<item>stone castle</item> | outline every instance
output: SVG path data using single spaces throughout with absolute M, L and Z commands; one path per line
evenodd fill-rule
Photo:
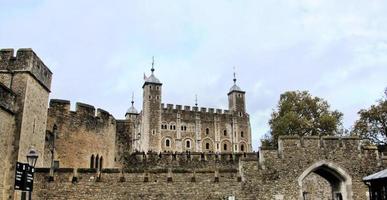
M 387 157 L 374 146 L 367 145 L 357 137 L 306 137 L 302 138 L 291 136 L 280 138 L 277 149 L 268 149 L 260 148 L 258 152 L 252 152 L 249 116 L 246 111 L 245 92 L 238 87 L 234 75 L 234 84 L 228 93 L 229 110 L 204 108 L 167 104 L 162 103 L 162 83 L 156 78 L 152 64 L 151 75 L 145 78 L 143 86 L 143 104 L 141 113 L 136 110 L 133 102 L 123 119 L 116 119 L 108 112 L 83 103 L 76 103 L 75 111 L 70 110 L 70 102 L 65 100 L 49 99 L 52 73 L 31 49 L 19 49 L 16 54 L 13 49 L 0 49 L 0 56 L 0 169 L 0 199 L 18 199 L 20 195 L 13 190 L 15 167 L 16 161 L 26 162 L 26 154 L 32 145 L 39 153 L 33 197 L 37 199 L 140 199 L 221 199 L 234 197 L 240 199 L 367 199 L 367 187 L 360 179 L 378 170 L 386 164 Z

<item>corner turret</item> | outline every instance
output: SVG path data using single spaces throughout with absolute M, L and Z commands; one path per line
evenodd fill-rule
M 143 87 L 143 100 L 142 123 L 142 131 L 140 140 L 141 146 L 140 150 L 145 151 L 152 151 L 161 152 L 161 146 L 160 142 L 161 136 L 161 103 L 162 83 L 155 77 L 154 72 L 155 71 L 154 66 L 154 59 L 152 59 L 152 63 L 151 74 L 149 77 L 144 76 L 145 81 Z
M 230 90 L 228 94 L 229 108 L 229 110 L 237 113 L 241 116 L 246 112 L 245 99 L 245 91 L 242 90 L 236 83 L 237 79 L 236 78 L 236 74 L 234 71 L 234 77 L 233 81 L 234 83 Z

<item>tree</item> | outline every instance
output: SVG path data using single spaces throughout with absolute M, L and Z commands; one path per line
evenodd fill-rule
M 306 91 L 289 91 L 281 94 L 277 110 L 273 111 L 269 123 L 271 130 L 271 134 L 272 140 L 270 142 L 277 145 L 278 137 L 282 135 L 316 136 L 335 135 L 338 131 L 342 124 L 341 122 L 343 114 L 337 110 L 333 111 L 330 111 L 330 106 L 324 99 L 312 96 Z
M 385 97 L 377 101 L 377 105 L 371 105 L 371 107 L 367 109 L 363 109 L 358 112 L 360 118 L 356 121 L 351 134 L 358 135 L 364 139 L 368 139 L 372 142 L 376 144 L 387 144 L 387 87 L 385 90 Z

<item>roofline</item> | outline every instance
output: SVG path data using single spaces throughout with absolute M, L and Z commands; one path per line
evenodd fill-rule
M 234 92 L 241 93 L 245 94 L 247 92 L 243 91 L 231 90 L 233 91 L 231 91 L 226 95 L 229 95 Z
M 145 82 L 142 87 L 143 89 L 146 85 L 151 84 L 156 85 L 160 85 L 161 87 L 162 83 L 146 82 Z

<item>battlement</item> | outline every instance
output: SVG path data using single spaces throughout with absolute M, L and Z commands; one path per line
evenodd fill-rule
M 201 108 L 194 106 L 193 107 L 185 105 L 184 106 L 182 105 L 166 104 L 162 103 L 161 106 L 162 110 L 169 111 L 180 111 L 197 112 L 201 113 L 220 114 L 230 114 L 229 110 L 225 110 L 212 108 L 200 107 Z
M 356 150 L 360 149 L 361 141 L 360 137 L 354 136 L 345 137 L 331 136 L 325 136 L 321 137 L 315 136 L 307 136 L 303 137 L 295 136 L 280 136 L 279 139 L 278 144 L 279 150 L 282 150 L 296 148 L 328 148 L 326 149 L 333 148 L 339 148 Z
M 22 48 L 17 50 L 16 56 L 14 56 L 14 49 L 0 49 L 0 72 L 7 73 L 16 73 L 27 72 L 31 74 L 43 87 L 49 91 L 51 86 L 52 73 L 49 69 L 36 54 L 32 49 L 26 48 Z
M 249 153 L 213 153 L 191 152 L 176 153 L 168 152 L 161 153 L 149 152 L 148 153 L 142 152 L 135 152 L 125 158 L 125 164 L 124 162 L 125 169 L 157 169 L 161 168 L 182 169 L 188 170 L 197 169 L 212 169 L 216 167 L 220 169 L 237 169 L 240 161 L 258 161 L 258 153 L 253 152 Z
M 362 156 L 370 157 L 368 156 L 375 157 L 375 159 L 379 159 L 377 147 L 373 146 L 369 146 L 363 145 L 362 141 L 359 137 L 355 136 L 344 137 L 332 136 L 325 136 L 321 137 L 315 136 L 307 136 L 303 137 L 295 136 L 280 136 L 278 140 L 278 148 L 268 147 L 260 147 L 259 154 L 260 165 L 264 165 L 263 163 L 268 160 L 273 161 L 290 158 L 297 157 L 301 157 L 305 156 L 310 157 L 328 158 L 333 156 L 331 155 L 340 154 L 346 155 L 349 157 L 364 157 Z
M 9 88 L 4 85 L 0 83 L 0 107 L 4 109 L 8 112 L 13 113 L 16 111 L 15 104 L 14 106 L 16 96 L 13 92 L 13 91 L 9 89 Z
M 71 105 L 70 101 L 66 100 L 58 99 L 51 99 L 49 105 L 49 110 L 54 112 L 58 111 L 60 113 L 64 113 L 64 114 L 68 113 L 72 113 L 79 116 L 92 117 L 93 117 L 105 120 L 112 120 L 114 119 L 112 115 L 108 112 L 104 110 L 99 108 L 96 110 L 94 106 L 88 104 L 77 102 L 76 103 L 76 107 L 75 111 L 71 111 L 70 109 Z

